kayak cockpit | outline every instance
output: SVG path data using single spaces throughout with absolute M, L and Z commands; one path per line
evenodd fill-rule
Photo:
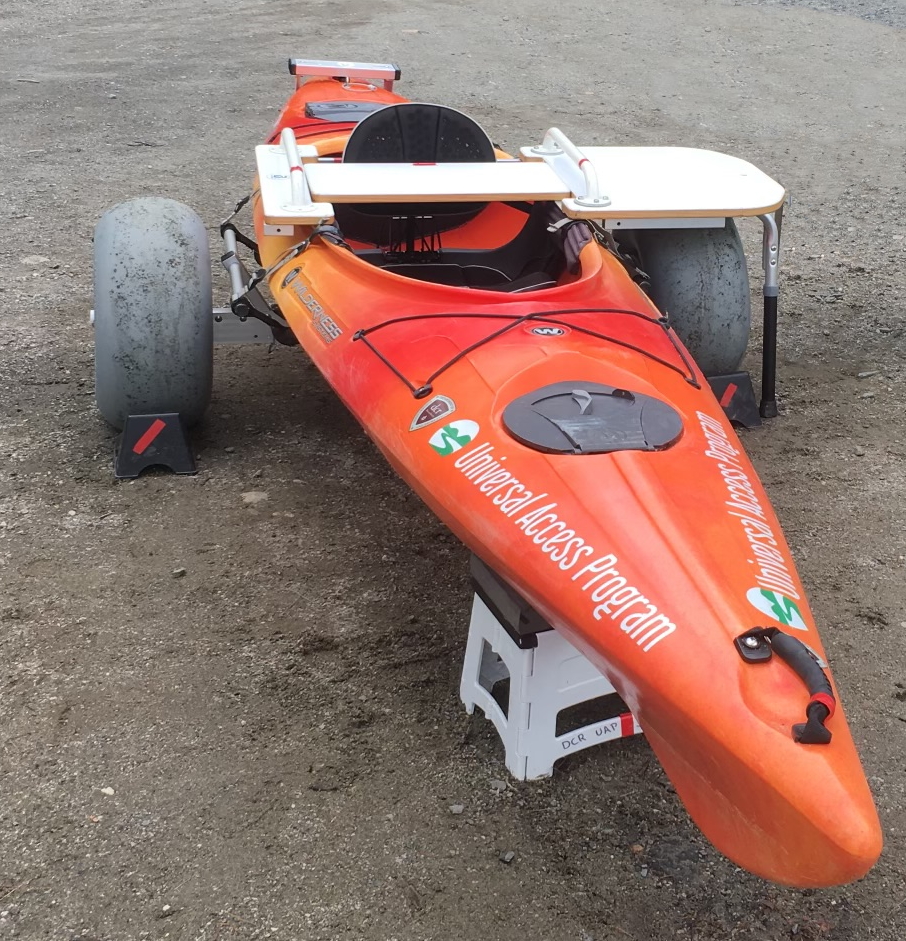
M 568 219 L 551 201 L 501 203 L 448 201 L 430 202 L 369 202 L 336 204 L 336 224 L 359 258 L 388 272 L 425 282 L 517 294 L 556 286 L 564 275 L 577 275 L 579 268 L 578 253 L 593 237 L 586 223 Z M 344 164 L 410 164 L 414 166 L 435 166 L 439 164 L 497 164 L 497 150 L 479 123 L 456 109 L 439 105 L 407 102 L 383 107 L 369 114 L 353 129 L 341 158 Z
M 358 257 L 384 271 L 425 282 L 508 293 L 520 293 L 553 287 L 575 278 L 580 272 L 579 254 L 594 238 L 587 223 L 567 219 L 553 203 L 540 202 L 511 208 L 494 203 L 476 217 L 458 228 L 455 246 L 449 247 L 442 233 L 431 230 L 426 235 L 421 225 L 431 226 L 432 219 L 397 220 L 402 226 L 414 221 L 420 234 L 405 245 L 395 241 L 384 247 L 356 243 L 353 249 Z M 521 226 L 513 237 L 507 238 L 513 227 L 513 214 Z

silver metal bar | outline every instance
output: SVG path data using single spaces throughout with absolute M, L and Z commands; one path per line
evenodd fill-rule
M 299 58 L 289 58 L 289 72 L 296 77 L 296 85 L 299 86 L 305 77 L 314 76 L 343 77 L 349 80 L 366 79 L 380 79 L 385 90 L 392 91 L 394 82 L 400 79 L 401 73 L 399 67 L 391 63 L 367 63 L 336 60 L 311 60 Z
M 237 255 L 237 241 L 235 232 L 228 228 L 223 233 L 224 246 L 227 250 L 221 260 L 229 274 L 231 282 L 233 313 L 240 317 L 244 313 L 243 308 L 256 311 L 265 317 L 275 319 L 282 324 L 282 319 L 278 312 L 269 304 L 257 286 L 249 288 L 252 279 L 249 272 Z
M 246 292 L 246 285 L 243 275 L 244 269 L 237 255 L 237 240 L 233 231 L 228 228 L 223 232 L 223 240 L 226 251 L 221 260 L 223 266 L 227 271 L 230 278 L 231 288 L 231 300 L 239 300 Z
M 779 292 L 779 227 L 774 212 L 759 216 L 763 224 L 764 230 L 763 241 L 764 297 L 777 296 Z

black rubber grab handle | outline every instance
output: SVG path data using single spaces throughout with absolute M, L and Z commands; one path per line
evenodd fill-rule
M 770 638 L 772 648 L 797 674 L 807 686 L 810 695 L 823 693 L 832 697 L 833 691 L 829 680 L 809 649 L 797 637 L 779 631 Z
M 806 710 L 807 722 L 793 725 L 793 736 L 796 741 L 805 744 L 828 744 L 833 736 L 824 723 L 835 712 L 836 702 L 830 681 L 812 651 L 796 637 L 785 633 L 776 628 L 757 628 L 742 635 L 742 639 L 752 637 L 769 642 L 772 650 L 788 664 L 807 686 L 810 696 Z

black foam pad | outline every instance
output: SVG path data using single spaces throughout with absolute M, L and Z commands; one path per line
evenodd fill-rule
M 344 162 L 359 163 L 401 162 L 405 163 L 472 162 L 492 162 L 496 159 L 493 145 L 486 133 L 473 119 L 447 106 L 417 103 L 400 103 L 374 112 L 359 123 L 348 140 L 343 157 Z
M 407 102 L 386 107 L 364 118 L 351 133 L 342 160 L 351 163 L 437 163 L 494 162 L 496 158 L 494 146 L 485 132 L 473 119 L 447 106 Z M 394 241 L 394 231 L 399 232 L 399 218 L 418 218 L 417 233 L 425 237 L 454 228 L 475 217 L 485 203 L 413 203 L 337 204 L 335 208 L 338 224 L 347 238 L 385 246 Z

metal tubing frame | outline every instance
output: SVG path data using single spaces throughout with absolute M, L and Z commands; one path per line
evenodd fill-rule
M 247 289 L 243 266 L 237 255 L 237 240 L 235 234 L 230 228 L 226 228 L 222 234 L 222 238 L 226 252 L 221 259 L 222 266 L 227 269 L 229 275 L 231 287 L 231 298 L 234 302 L 246 294 Z
M 249 287 L 253 283 L 245 266 L 238 256 L 236 234 L 231 227 L 226 227 L 222 235 L 225 251 L 221 258 L 221 263 L 229 275 L 231 287 L 231 298 L 230 309 L 241 320 L 251 316 L 273 326 L 273 311 L 256 285 Z M 281 328 L 284 324 L 278 322 Z

